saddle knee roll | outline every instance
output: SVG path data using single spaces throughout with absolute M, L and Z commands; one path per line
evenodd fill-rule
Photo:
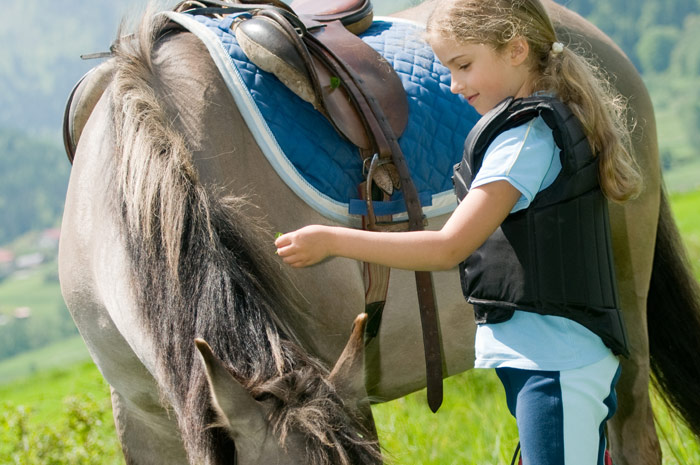
M 243 52 L 254 64 L 263 70 L 273 74 L 301 99 L 310 103 L 318 109 L 320 105 L 314 91 L 306 65 L 300 56 L 294 44 L 288 36 L 286 32 L 273 21 L 265 17 L 258 16 L 235 24 L 235 35 Z

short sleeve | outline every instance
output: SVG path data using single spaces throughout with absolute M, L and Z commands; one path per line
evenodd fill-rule
M 499 180 L 506 180 L 522 194 L 511 212 L 527 208 L 539 191 L 549 186 L 554 180 L 561 169 L 561 163 L 551 130 L 540 116 L 522 125 L 508 130 L 498 135 L 490 145 L 485 153 L 482 165 L 472 183 L 471 188 L 481 186 Z

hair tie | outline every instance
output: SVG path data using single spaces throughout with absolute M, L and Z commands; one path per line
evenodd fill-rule
M 553 42 L 552 46 L 551 51 L 553 55 L 557 55 L 563 52 L 564 48 L 564 44 L 560 42 Z

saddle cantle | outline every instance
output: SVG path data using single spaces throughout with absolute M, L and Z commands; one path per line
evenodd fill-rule
M 363 101 L 370 95 L 377 100 L 377 104 L 389 121 L 395 136 L 400 136 L 406 124 L 408 108 L 404 90 L 392 67 L 378 53 L 349 31 L 338 21 L 322 24 L 295 22 L 297 28 L 305 28 L 302 32 L 307 39 L 302 39 L 284 15 L 264 10 L 254 17 L 234 23 L 233 27 L 239 44 L 250 60 L 262 69 L 275 75 L 298 96 L 311 104 L 326 117 L 341 135 L 362 149 L 371 149 L 373 145 L 372 131 L 368 129 L 367 114 L 371 111 Z

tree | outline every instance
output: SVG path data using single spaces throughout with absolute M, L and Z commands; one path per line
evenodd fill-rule
M 678 42 L 680 36 L 680 32 L 675 26 L 656 26 L 649 29 L 643 34 L 636 47 L 636 51 L 643 71 L 653 73 L 660 73 L 666 71 L 670 65 L 672 51 Z
M 697 100 L 700 98 L 700 90 L 696 89 L 694 93 L 696 95 L 688 95 L 685 104 L 681 109 L 681 115 L 685 124 L 687 133 L 691 144 L 696 147 L 700 144 L 700 101 Z
M 0 244 L 5 243 L 31 230 L 57 226 L 60 221 L 68 180 L 70 165 L 59 142 L 32 138 L 20 132 L 0 129 L 0 219 Z
M 700 76 L 700 47 L 697 46 L 700 42 L 700 15 L 691 15 L 686 18 L 676 46 L 673 51 L 671 59 L 671 69 L 674 74 L 690 77 L 695 77 Z

